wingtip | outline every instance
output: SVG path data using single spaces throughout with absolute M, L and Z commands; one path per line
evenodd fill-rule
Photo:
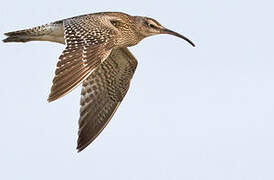
M 94 138 L 91 140 L 90 140 L 87 142 L 83 144 L 79 142 L 79 138 L 78 137 L 77 147 L 76 148 L 78 153 L 82 152 L 83 150 L 87 148 L 87 146 L 89 146 L 94 139 Z
M 50 103 L 60 98 L 60 97 L 53 96 L 49 96 L 47 100 L 49 103 Z
M 77 153 L 83 152 L 82 151 L 86 148 L 82 146 L 81 148 L 81 146 L 77 146 L 76 151 L 77 149 Z
M 57 96 L 55 95 L 51 92 L 49 95 L 47 100 L 49 103 L 54 101 L 62 97 L 63 96 Z
M 53 101 L 55 100 L 50 97 L 49 96 L 47 100 L 49 103 Z
M 83 150 L 78 149 L 77 148 L 77 153 L 79 153 Z

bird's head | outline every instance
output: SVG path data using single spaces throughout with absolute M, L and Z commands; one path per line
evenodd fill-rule
M 176 36 L 185 40 L 189 43 L 194 47 L 195 47 L 195 44 L 190 40 L 184 36 L 178 33 L 168 29 L 162 26 L 160 23 L 153 19 L 148 17 L 134 16 L 138 30 L 144 38 L 147 37 L 154 35 L 161 34 L 168 34 Z

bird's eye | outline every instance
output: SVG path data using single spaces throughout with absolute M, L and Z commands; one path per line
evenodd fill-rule
M 110 21 L 113 26 L 118 27 L 120 23 L 119 21 L 115 20 L 111 21 Z
M 156 28 L 156 26 L 152 24 L 149 24 L 149 27 L 154 28 Z

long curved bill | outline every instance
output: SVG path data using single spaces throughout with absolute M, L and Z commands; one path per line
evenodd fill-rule
M 164 28 L 161 32 L 163 34 L 168 34 L 176 36 L 183 39 L 189 43 L 194 47 L 195 47 L 195 45 L 191 40 L 184 36 L 178 33 L 168 29 Z

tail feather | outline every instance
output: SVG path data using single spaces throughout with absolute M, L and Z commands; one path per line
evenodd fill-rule
M 14 36 L 10 36 L 3 40 L 3 42 L 6 42 L 4 43 L 9 42 L 27 42 L 32 40 L 30 37 L 22 35 L 23 36 L 19 35 L 12 35 Z
M 9 36 L 15 36 L 18 35 L 16 36 L 21 35 L 28 35 L 29 33 L 28 34 L 26 30 L 17 30 L 19 31 L 15 31 L 4 33 L 4 35 Z
M 64 32 L 63 21 L 56 21 L 56 22 L 35 27 L 28 29 L 4 33 L 7 37 L 8 36 L 7 38 L 2 41 L 4 42 L 19 42 L 38 41 L 49 41 L 56 42 L 64 44 L 65 43 L 64 36 Z
M 32 35 L 29 30 L 18 30 L 20 31 L 16 31 L 4 33 L 4 35 L 8 36 L 7 38 L 2 41 L 4 42 L 27 42 L 32 40 L 33 33 Z

